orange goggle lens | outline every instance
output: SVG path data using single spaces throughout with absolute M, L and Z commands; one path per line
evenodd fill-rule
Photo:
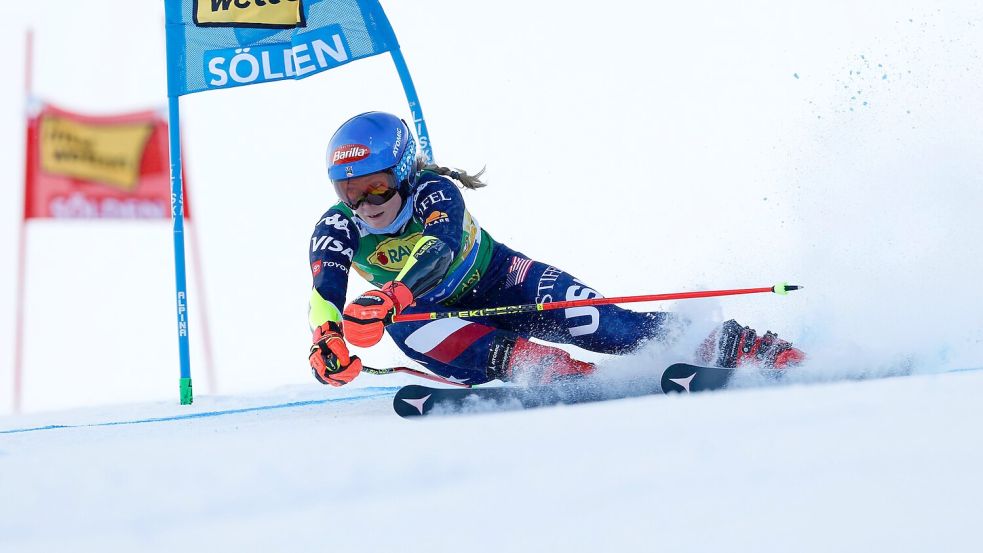
M 394 176 L 388 172 L 381 172 L 359 177 L 333 182 L 339 197 L 347 206 L 354 210 L 359 208 L 363 202 L 373 205 L 381 205 L 390 200 L 398 191 Z

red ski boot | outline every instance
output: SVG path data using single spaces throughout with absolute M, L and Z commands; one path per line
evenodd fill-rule
M 520 337 L 516 341 L 500 379 L 507 381 L 520 380 L 532 385 L 550 384 L 559 380 L 589 375 L 596 369 L 594 364 L 573 359 L 568 352 L 556 347 L 538 344 Z
M 732 368 L 751 363 L 757 364 L 764 368 L 784 369 L 801 363 L 805 358 L 805 354 L 800 350 L 793 347 L 789 342 L 779 339 L 777 334 L 767 331 L 763 337 L 757 337 L 756 331 L 747 326 L 743 327 L 733 319 L 722 324 L 718 329 L 714 330 L 698 350 L 697 355 L 702 362 L 714 366 Z

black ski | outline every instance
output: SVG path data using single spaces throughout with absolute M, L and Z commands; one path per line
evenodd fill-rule
M 419 385 L 404 386 L 397 392 L 393 400 L 393 406 L 397 414 L 404 418 L 438 414 L 472 413 L 524 409 L 563 404 L 575 404 L 649 395 L 661 391 L 665 393 L 680 392 L 698 392 L 725 388 L 734 373 L 734 369 L 714 368 L 678 363 L 666 368 L 661 377 L 661 388 L 656 386 L 651 381 L 613 384 L 590 379 L 568 381 L 548 386 L 525 387 L 511 386 L 494 386 L 474 388 L 436 388 Z
M 662 391 L 667 394 L 675 392 L 688 393 L 725 389 L 735 373 L 734 369 L 714 367 L 704 367 L 682 363 L 678 363 L 670 366 L 664 371 L 661 380 Z
M 525 409 L 561 404 L 573 404 L 607 399 L 597 387 L 584 385 L 557 384 L 553 386 L 522 387 L 516 386 L 493 386 L 477 388 L 436 388 L 419 385 L 407 385 L 398 390 L 393 400 L 393 406 L 397 414 L 403 417 L 415 417 L 433 414 L 472 413 Z

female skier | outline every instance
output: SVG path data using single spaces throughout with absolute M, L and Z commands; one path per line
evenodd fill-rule
M 316 379 L 337 387 L 352 381 L 363 369 L 359 359 L 350 355 L 346 342 L 365 348 L 378 343 L 386 331 L 404 353 L 438 375 L 457 382 L 478 384 L 495 379 L 540 384 L 591 373 L 595 365 L 573 358 L 563 349 L 530 341 L 531 336 L 552 343 L 574 344 L 590 351 L 613 354 L 631 353 L 649 339 L 665 340 L 676 317 L 666 312 L 639 313 L 611 305 L 467 319 L 451 318 L 391 324 L 395 315 L 443 310 L 458 310 L 600 297 L 593 288 L 560 269 L 532 259 L 494 240 L 469 213 L 457 185 L 472 189 L 484 186 L 477 176 L 429 164 L 417 156 L 416 143 L 406 123 L 394 115 L 370 111 L 351 118 L 334 133 L 327 150 L 327 171 L 340 200 L 323 215 L 312 233 L 310 259 L 313 278 L 309 318 L 314 337 L 309 358 Z M 804 354 L 770 332 L 762 336 L 732 320 L 717 328 L 700 349 L 698 360 L 730 368 L 749 361 L 780 368 L 799 362 Z M 350 267 L 379 289 L 368 291 L 342 309 L 345 299 Z

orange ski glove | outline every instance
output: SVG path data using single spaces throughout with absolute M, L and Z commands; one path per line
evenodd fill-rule
M 356 356 L 350 356 L 348 349 L 340 331 L 341 327 L 336 323 L 329 321 L 315 329 L 313 336 L 313 344 L 310 351 L 309 359 L 315 378 L 323 384 L 327 384 L 338 387 L 350 382 L 361 372 L 362 366 L 361 360 Z
M 385 326 L 393 321 L 394 317 L 399 314 L 414 301 L 413 295 L 409 288 L 401 282 L 391 281 L 378 290 L 369 291 L 350 303 L 344 310 L 344 333 L 351 344 L 361 347 L 368 347 L 374 345 L 380 341 L 384 333 Z

